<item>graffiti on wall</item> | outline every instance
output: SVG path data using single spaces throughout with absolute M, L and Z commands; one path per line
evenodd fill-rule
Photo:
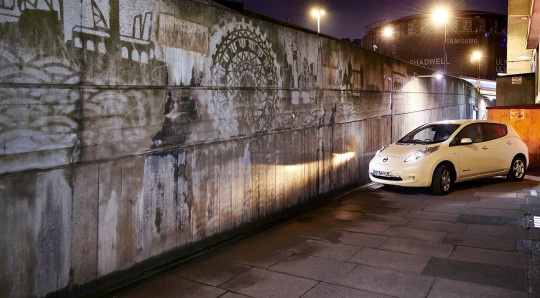
M 165 105 L 165 109 L 164 113 L 165 117 L 161 128 L 155 135 L 152 140 L 152 148 L 184 144 L 189 136 L 190 132 L 190 123 L 196 120 L 198 116 L 194 99 L 189 90 L 171 91 L 170 89 L 167 93 L 167 99 Z
M 213 43 L 216 47 L 212 54 L 212 61 L 211 74 L 214 86 L 218 87 L 213 93 L 212 103 L 218 114 L 219 123 L 217 126 L 221 133 L 226 135 L 236 132 L 242 134 L 264 131 L 270 129 L 275 116 L 277 96 L 278 78 L 276 56 L 268 39 L 259 29 L 251 24 L 241 20 L 221 26 L 212 36 Z

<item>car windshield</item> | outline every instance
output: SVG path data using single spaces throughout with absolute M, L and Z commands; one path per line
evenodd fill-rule
M 398 141 L 398 143 L 403 144 L 431 144 L 443 142 L 447 140 L 450 136 L 460 125 L 458 124 L 427 124 L 416 129 L 407 134 L 407 135 Z

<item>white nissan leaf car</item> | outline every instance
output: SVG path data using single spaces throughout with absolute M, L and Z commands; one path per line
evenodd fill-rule
M 509 180 L 519 181 L 523 179 L 529 162 L 528 150 L 527 146 L 511 126 L 500 122 L 477 120 L 454 120 L 429 123 L 421 126 L 412 131 L 395 143 L 385 146 L 376 152 L 375 156 L 369 163 L 369 176 L 372 181 L 386 185 L 393 185 L 409 187 L 430 187 L 434 194 L 443 195 L 449 193 L 453 183 L 492 176 L 506 175 Z

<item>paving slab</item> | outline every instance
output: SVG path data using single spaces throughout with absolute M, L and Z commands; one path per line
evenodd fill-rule
M 532 269 L 528 271 L 529 285 L 529 289 L 530 297 L 540 297 L 540 269 L 538 265 Z
M 288 249 L 289 252 L 297 253 L 298 254 L 315 256 L 325 258 L 343 261 L 347 260 L 355 254 L 362 249 L 362 247 L 351 245 L 337 243 L 333 243 L 326 241 L 306 239 L 305 241 L 299 244 Z
M 210 286 L 188 280 L 173 274 L 167 274 L 156 279 L 145 282 L 145 283 L 131 289 L 123 294 L 123 296 L 135 298 L 142 297 L 140 298 L 153 297 L 175 297 L 198 298 L 213 298 L 218 297 L 227 292 L 226 290 Z
M 518 239 L 528 239 L 530 236 L 530 232 L 526 229 L 521 227 L 507 226 L 484 225 L 478 224 L 467 224 L 466 229 L 465 227 L 464 233 L 475 234 L 489 235 L 494 236 L 504 237 Z
M 236 263 L 222 260 L 214 258 L 210 258 L 201 262 L 195 262 L 188 265 L 180 270 L 177 271 L 176 275 L 177 275 L 190 280 L 213 286 L 218 286 L 231 279 L 245 272 L 251 268 L 250 266 L 243 265 Z
M 513 252 L 489 249 L 457 246 L 450 256 L 450 259 L 464 261 L 488 264 L 493 264 L 508 267 L 526 269 L 531 261 L 531 257 L 530 254 L 517 252 Z
M 398 272 L 391 270 L 368 266 L 359 265 L 344 279 L 339 283 L 342 285 L 382 294 L 398 297 L 426 297 L 430 290 L 435 280 L 435 278 Z
M 496 236 L 479 234 L 463 233 L 449 233 L 442 242 L 448 244 L 471 247 L 491 249 L 509 251 L 516 251 L 516 239 Z
M 393 202 L 391 201 L 398 202 L 420 202 L 424 203 L 431 199 L 433 197 L 429 196 L 417 195 L 418 194 L 405 196 L 403 195 L 395 194 L 391 192 L 387 192 L 387 195 L 382 198 L 381 199 L 381 200 L 386 201 Z
M 515 217 L 522 217 L 525 213 L 521 210 L 515 210 L 496 208 L 488 208 L 476 207 L 474 210 L 473 214 L 476 215 L 494 216 Z
M 402 272 L 419 273 L 425 268 L 431 257 L 403 253 L 378 249 L 365 248 L 350 258 L 348 262 L 361 264 L 400 271 Z
M 444 205 L 431 203 L 422 210 L 424 211 L 439 212 L 444 213 L 448 213 L 467 214 L 472 214 L 473 210 L 473 209 L 465 205 L 461 206 Z
M 337 231 L 324 238 L 333 243 L 341 243 L 358 246 L 364 247 L 368 247 L 377 248 L 388 239 L 388 237 L 379 235 L 368 234 L 344 231 Z
M 389 206 L 392 208 L 402 209 L 411 210 L 421 210 L 427 206 L 427 202 L 416 202 L 396 201 L 390 201 Z
M 245 273 L 222 285 L 222 287 L 236 293 L 253 297 L 287 297 L 296 298 L 301 296 L 306 293 L 317 284 L 317 281 L 272 271 L 259 269 L 260 268 L 253 268 Z
M 466 228 L 466 224 L 464 223 L 446 222 L 442 221 L 432 220 L 412 219 L 406 226 L 410 228 L 416 228 L 420 229 L 437 231 L 450 233 L 455 232 L 462 232 Z
M 241 241 L 242 244 L 245 245 L 254 246 L 266 249 L 279 250 L 286 250 L 289 248 L 304 242 L 306 238 L 287 234 L 281 233 L 274 229 L 270 229 L 270 230 L 260 233 Z
M 230 292 L 228 292 L 222 296 L 218 297 L 221 298 L 249 298 L 249 296 L 242 295 Z
M 428 298 L 461 298 L 465 297 L 486 298 L 524 298 L 528 297 L 527 293 L 518 291 L 512 290 L 491 286 L 483 285 L 473 283 L 451 280 L 438 278 L 428 296 Z
M 461 223 L 474 224 L 484 225 L 507 226 L 513 226 L 520 227 L 524 220 L 525 216 L 514 217 L 492 216 L 479 215 L 467 214 L 461 214 L 458 218 L 457 222 Z
M 440 242 L 444 239 L 447 234 L 446 232 L 442 232 L 427 230 L 410 228 L 406 227 L 391 227 L 383 233 L 383 235 L 395 237 L 413 239 L 427 241 L 436 242 Z
M 270 267 L 269 270 L 280 272 L 292 275 L 330 283 L 337 283 L 347 275 L 355 266 L 355 264 L 342 262 L 330 259 L 301 255 L 294 255 Z
M 475 192 L 474 195 L 475 197 L 479 197 L 498 198 L 508 198 L 513 199 L 517 198 L 517 193 L 515 192 L 497 192 L 493 191 L 489 192 L 487 191 L 483 191 L 485 192 Z
M 459 214 L 445 213 L 440 212 L 420 211 L 414 210 L 416 211 L 412 211 L 406 216 L 416 219 L 421 219 L 437 221 L 456 222 L 458 217 L 459 217 Z
M 333 224 L 328 224 L 324 226 L 320 223 L 315 223 L 308 221 L 290 221 L 275 228 L 274 232 L 288 235 L 301 237 L 305 238 L 318 239 L 322 238 L 329 233 L 335 230 L 335 228 L 339 224 L 331 225 Z
M 409 218 L 405 217 L 408 212 L 404 211 L 402 215 L 398 216 L 394 214 L 393 215 L 373 214 L 365 219 L 364 222 L 371 223 L 382 224 L 392 226 L 404 226 L 408 224 L 410 220 Z
M 411 239 L 393 238 L 389 238 L 384 244 L 380 246 L 381 249 L 400 252 L 425 256 L 436 257 L 444 258 L 449 257 L 453 249 L 453 245 L 416 240 Z
M 312 289 L 306 294 L 301 297 L 304 298 L 355 298 L 359 297 L 366 298 L 388 298 L 392 296 L 390 296 L 364 291 L 357 289 L 349 287 L 344 286 L 325 283 L 319 283 Z
M 432 258 L 428 263 L 422 273 L 424 275 L 475 283 L 487 285 L 524 292 L 528 292 L 527 271 L 525 270 L 488 264 L 482 264 L 478 263 L 444 259 L 436 258 Z
M 409 228 L 414 228 L 418 229 L 435 231 L 452 233 L 457 232 L 462 232 L 467 225 L 463 223 L 448 222 L 442 221 L 422 219 L 413 219 L 405 226 Z
M 259 268 L 267 268 L 284 259 L 290 256 L 292 253 L 284 251 L 278 250 L 266 249 L 255 246 L 247 245 L 234 245 L 236 246 L 229 247 L 225 249 L 220 253 L 216 255 L 216 259 L 217 258 Z
M 340 228 L 341 231 L 345 231 L 362 233 L 369 234 L 382 234 L 391 226 L 377 223 L 367 223 L 362 221 L 358 221 L 356 222 L 352 222 L 350 225 L 343 227 Z

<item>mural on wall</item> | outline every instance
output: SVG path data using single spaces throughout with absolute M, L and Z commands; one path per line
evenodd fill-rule
M 321 89 L 319 81 L 320 67 L 321 47 L 319 42 L 317 42 L 318 46 L 309 48 L 303 48 L 300 52 L 297 41 L 293 41 L 298 37 L 294 36 L 289 36 L 292 41 L 289 48 L 286 48 L 285 60 L 290 61 L 286 69 L 285 82 L 287 82 L 291 106 L 286 107 L 291 109 L 290 113 L 285 113 L 286 117 L 277 120 L 283 125 L 289 127 L 310 126 L 322 121 L 323 112 L 319 110 L 316 104 L 321 95 Z M 288 102 L 286 98 L 282 98 L 282 102 Z
M 147 84 L 163 83 L 164 63 L 157 61 L 153 32 L 154 12 L 144 11 L 151 8 L 145 6 L 123 12 L 122 19 L 120 7 L 126 6 L 118 0 L 87 0 L 76 2 L 57 0 L 0 1 L 0 30 L 2 38 L 0 42 L 0 82 L 11 84 L 28 84 L 28 86 L 6 87 L 0 89 L 0 150 L 2 154 L 0 172 L 66 164 L 80 160 L 80 153 L 89 150 L 81 150 L 80 146 L 86 144 L 101 144 L 99 139 L 85 140 L 84 138 L 95 136 L 110 137 L 114 129 L 114 141 L 138 139 L 133 130 L 127 132 L 122 129 L 148 124 L 154 108 L 139 100 L 149 97 L 141 90 L 131 90 L 128 95 L 121 91 L 99 89 L 81 92 L 78 87 L 84 81 L 96 84 L 114 84 L 126 81 Z M 115 77 L 100 75 L 116 64 L 122 64 L 123 68 L 136 70 Z M 130 115 L 116 118 L 115 123 L 109 118 L 101 126 L 95 117 L 101 111 L 111 111 L 105 115 Z M 86 71 L 82 72 L 84 61 L 89 59 L 95 62 L 86 66 Z M 89 133 L 85 134 L 77 133 L 87 128 Z M 152 136 L 143 134 L 148 140 Z M 89 14 L 80 14 L 87 10 Z M 165 91 L 161 97 L 165 100 Z M 111 154 L 118 150 L 111 149 Z M 145 150 L 139 146 L 138 151 Z
M 136 61 L 142 63 L 147 63 L 151 60 L 155 59 L 155 43 L 149 39 L 152 31 L 153 16 L 153 12 L 144 12 L 131 16 L 132 28 L 130 34 L 121 34 L 120 29 L 120 12 L 118 0 L 107 1 L 91 0 L 86 0 L 81 2 L 83 10 L 92 12 L 91 17 L 83 18 L 82 25 L 73 24 L 71 39 L 74 47 L 106 54 L 116 53 L 119 44 L 121 58 Z M 108 14 L 103 13 L 104 8 L 108 10 Z
M 195 101 L 189 90 L 174 90 L 176 91 L 169 90 L 167 93 L 167 98 L 164 111 L 165 117 L 161 128 L 155 135 L 152 140 L 152 148 L 184 144 L 189 136 L 190 132 L 190 123 L 198 118 Z
M 211 74 L 213 86 L 219 87 L 213 92 L 212 104 L 218 114 L 219 122 L 217 126 L 221 134 L 227 135 L 239 133 L 244 134 L 264 131 L 271 128 L 277 107 L 277 96 L 278 80 L 276 55 L 272 49 L 272 45 L 264 34 L 256 27 L 242 20 L 234 21 L 215 29 L 212 38 L 212 45 L 217 45 L 211 56 L 212 60 Z
M 64 164 L 78 159 L 77 145 L 79 141 L 76 133 L 78 125 L 76 121 L 76 104 L 80 97 L 78 90 L 68 87 L 79 82 L 80 64 L 70 58 L 70 50 L 61 46 L 63 36 L 62 31 L 56 29 L 62 17 L 62 1 L 6 1 L 0 2 L 0 59 L 0 81 L 5 84 L 0 90 L 0 173 L 21 170 L 30 167 L 44 167 Z M 32 50 L 21 51 L 20 47 Z

